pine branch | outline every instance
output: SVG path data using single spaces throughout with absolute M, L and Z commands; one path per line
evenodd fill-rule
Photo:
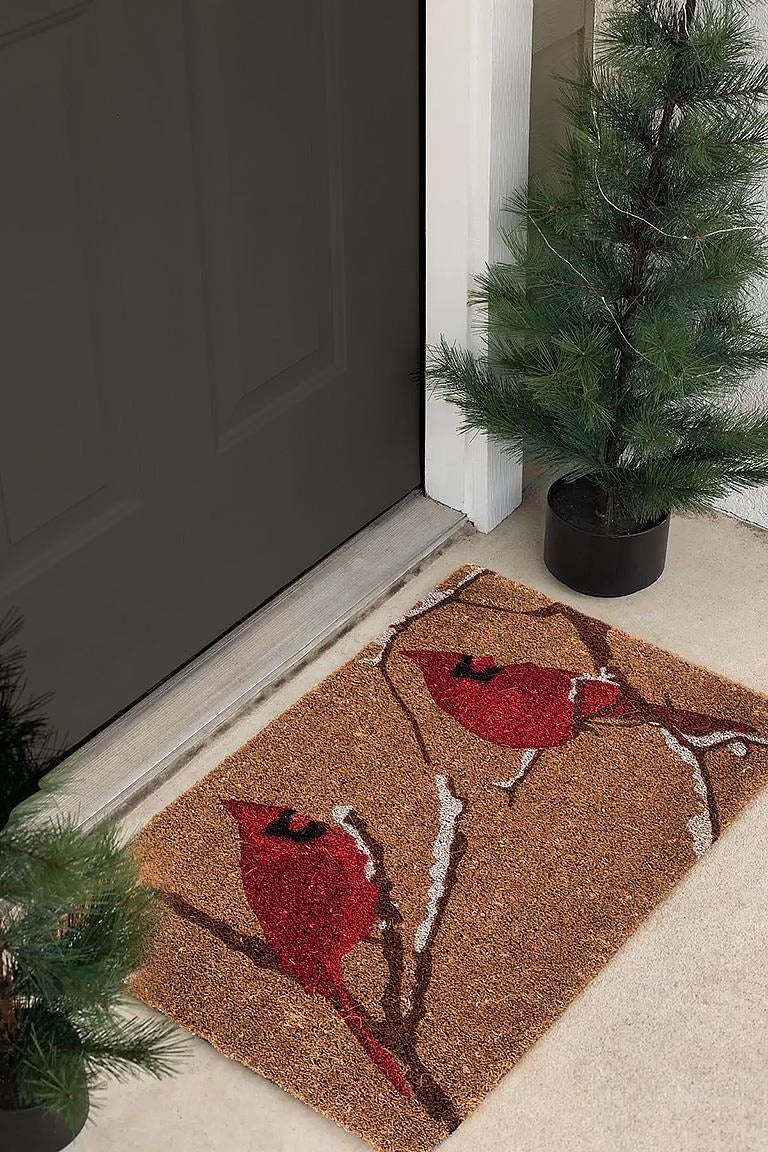
M 12 611 L 0 621 L 0 829 L 6 823 L 14 807 L 33 792 L 38 780 L 52 766 L 58 754 L 55 738 L 49 730 L 42 711 L 49 697 L 27 698 L 23 663 L 25 654 L 12 644 L 22 627 L 21 617 Z

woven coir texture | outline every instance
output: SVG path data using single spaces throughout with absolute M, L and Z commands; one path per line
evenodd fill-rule
M 440 1142 L 520 1058 L 719 834 L 768 776 L 768 700 L 486 570 L 466 567 L 151 821 L 136 842 L 144 881 L 161 893 L 162 920 L 151 954 L 132 984 L 138 996 L 386 1152 L 425 1152 Z

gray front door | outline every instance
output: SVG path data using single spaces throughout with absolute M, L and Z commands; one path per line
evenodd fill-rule
M 0 0 L 0 339 L 2 406 L 0 425 L 0 607 L 23 611 L 31 690 L 56 693 L 49 714 L 72 743 L 94 730 L 419 483 L 419 3 L 408 0 L 90 0 Z

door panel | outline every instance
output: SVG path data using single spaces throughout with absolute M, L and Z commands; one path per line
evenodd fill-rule
M 188 12 L 196 171 L 201 207 L 206 305 L 209 317 L 217 439 L 220 448 L 253 431 L 275 408 L 297 402 L 299 395 L 345 370 L 342 223 L 339 160 L 340 130 L 337 11 L 333 3 L 288 4 L 273 15 L 271 36 L 263 36 L 264 15 L 247 0 L 217 6 L 200 0 Z M 259 125 L 257 143 L 229 113 L 236 106 L 245 122 Z M 296 82 L 295 100 L 284 100 L 286 65 Z M 273 51 L 274 40 L 287 45 L 289 60 Z M 281 178 L 264 183 L 264 163 Z M 275 299 L 286 303 L 276 311 Z
M 399 0 L 382 10 L 371 0 L 293 0 L 271 7 L 240 0 L 90 0 L 84 3 L 0 0 L 0 132 L 6 164 L 0 191 L 0 323 L 5 356 L 0 429 L 0 606 L 23 610 L 32 691 L 54 690 L 51 716 L 72 742 L 80 739 L 180 665 L 322 556 L 419 483 L 419 5 Z

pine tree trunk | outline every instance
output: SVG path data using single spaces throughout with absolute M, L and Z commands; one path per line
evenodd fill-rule
M 609 534 L 614 533 L 616 528 L 617 502 L 615 489 L 611 486 L 605 488 L 603 495 L 603 505 L 602 514 L 606 529 Z

